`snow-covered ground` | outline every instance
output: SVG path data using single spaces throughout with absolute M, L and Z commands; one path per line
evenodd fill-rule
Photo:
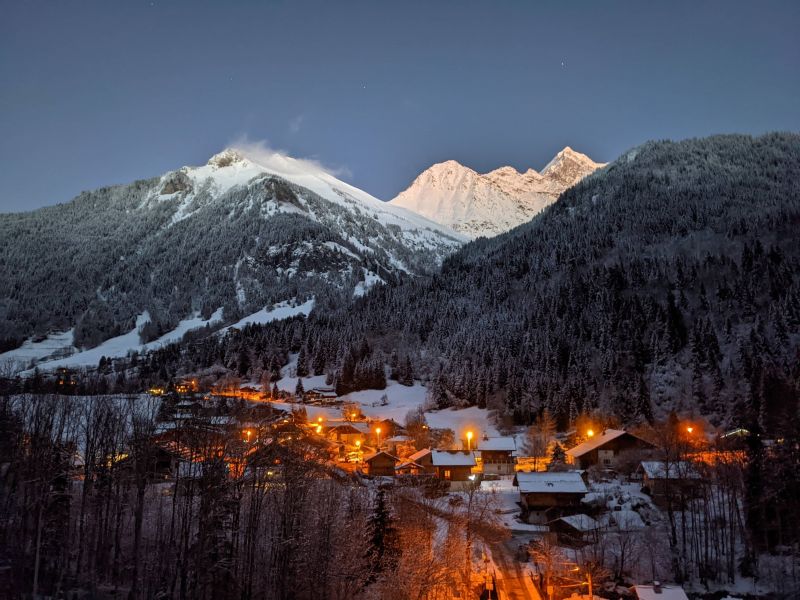
M 373 285 L 384 283 L 384 281 L 376 274 L 371 271 L 366 271 L 364 281 L 357 283 L 353 293 L 354 297 L 359 297 L 364 295 Z
M 0 364 L 10 363 L 17 370 L 27 368 L 31 363 L 47 359 L 59 357 L 76 352 L 73 346 L 73 329 L 67 331 L 50 334 L 42 341 L 35 342 L 31 339 L 25 341 L 19 348 L 0 354 Z
M 346 402 L 359 402 L 363 415 L 373 419 L 391 419 L 404 425 L 406 416 L 411 411 L 416 410 L 425 404 L 428 389 L 418 381 L 412 386 L 404 386 L 390 379 L 385 390 L 364 390 L 355 392 L 339 398 Z M 487 410 L 474 407 L 463 409 L 449 409 L 438 411 L 426 411 L 425 415 L 428 425 L 433 428 L 448 428 L 454 431 L 457 441 L 465 431 L 472 431 L 478 439 L 485 434 L 491 437 L 499 434 Z M 277 382 L 278 390 L 294 393 L 297 384 L 296 367 L 297 355 L 292 355 L 289 362 L 282 370 L 284 377 Z M 306 405 L 307 414 L 312 420 L 321 416 L 326 419 L 342 418 L 341 407 L 326 407 Z M 306 391 L 316 387 L 326 387 L 325 376 L 312 376 L 303 378 L 303 386 Z M 385 394 L 388 403 L 382 406 L 382 399 Z M 275 403 L 285 409 L 287 403 Z M 256 386 L 252 382 L 244 385 Z
M 308 316 L 313 308 L 314 304 L 313 298 L 301 304 L 295 305 L 289 301 L 285 301 L 277 304 L 271 309 L 265 308 L 241 319 L 235 323 L 220 330 L 221 334 L 231 328 L 242 328 L 249 324 L 263 324 L 300 315 Z
M 221 307 L 211 315 L 209 319 L 205 321 L 197 312 L 193 317 L 180 321 L 175 328 L 155 340 L 145 344 L 140 343 L 139 332 L 140 328 L 150 320 L 149 314 L 145 312 L 138 316 L 135 327 L 130 331 L 122 335 L 107 340 L 98 346 L 84 351 L 78 351 L 73 347 L 74 353 L 69 356 L 52 360 L 43 360 L 36 365 L 41 370 L 51 370 L 59 368 L 96 367 L 102 357 L 111 358 L 124 357 L 133 351 L 143 352 L 161 347 L 181 340 L 185 333 L 189 331 L 212 325 L 222 320 L 223 311 Z M 73 335 L 69 331 L 70 347 Z M 6 355 L 0 355 L 1 359 Z

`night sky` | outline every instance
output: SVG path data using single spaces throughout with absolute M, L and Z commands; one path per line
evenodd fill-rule
M 240 139 L 261 140 L 294 156 L 314 158 L 347 174 L 343 178 L 380 198 L 390 199 L 432 163 L 452 158 L 482 172 L 504 165 L 540 169 L 565 144 L 604 162 L 649 139 L 680 138 L 730 132 L 800 131 L 800 1 L 781 2 L 458 2 L 416 1 L 320 2 L 88 1 L 32 2 L 0 0 L 0 211 L 20 211 L 69 200 L 82 190 L 154 176 L 186 164 L 203 164 L 214 153 Z

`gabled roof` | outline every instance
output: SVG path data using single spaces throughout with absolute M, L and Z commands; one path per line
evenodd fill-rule
M 513 437 L 495 437 L 479 440 L 476 444 L 477 450 L 482 451 L 516 451 L 516 445 Z
M 368 455 L 363 458 L 363 462 L 370 462 L 379 456 L 384 455 L 389 458 L 396 462 L 400 459 L 384 451 L 379 451 Z
M 660 591 L 655 591 L 655 586 L 649 585 L 635 585 L 634 589 L 639 600 L 689 600 L 683 589 L 677 586 L 658 586 Z
M 691 463 L 684 461 L 674 462 L 667 464 L 662 461 L 643 461 L 639 464 L 641 469 L 650 479 L 698 479 L 702 477 Z
M 566 454 L 574 458 L 580 457 L 589 452 L 598 448 L 615 439 L 627 434 L 638 439 L 642 439 L 626 431 L 622 430 L 607 429 L 599 435 L 592 437 L 580 444 L 566 451 Z M 649 444 L 646 440 L 641 440 L 644 441 Z
M 328 421 L 324 425 L 330 428 L 331 431 L 339 429 L 346 431 L 349 429 L 353 430 L 358 433 L 365 434 L 369 434 L 369 424 L 362 422 L 349 422 L 351 421 L 333 422 Z
M 522 494 L 533 493 L 561 493 L 586 494 L 588 490 L 580 472 L 568 471 L 566 472 L 517 472 L 515 476 L 519 490 Z
M 476 462 L 474 456 L 471 452 L 450 451 L 431 450 L 432 466 L 443 467 L 448 467 L 465 466 L 472 467 L 476 466 Z
M 408 462 L 414 462 L 418 461 L 431 453 L 431 449 L 422 449 L 408 457 Z
M 601 524 L 589 516 L 584 514 L 577 514 L 568 516 L 561 517 L 556 521 L 563 521 L 579 532 L 587 532 L 596 530 L 601 528 Z

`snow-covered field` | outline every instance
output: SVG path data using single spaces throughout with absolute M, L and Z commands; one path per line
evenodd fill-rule
M 231 328 L 242 328 L 249 324 L 263 324 L 300 315 L 308 316 L 313 308 L 314 304 L 313 298 L 301 304 L 295 305 L 291 302 L 286 301 L 276 304 L 273 308 L 269 309 L 265 308 L 241 319 L 235 323 L 220 330 L 221 334 Z
M 176 328 L 163 335 L 157 339 L 146 344 L 141 344 L 139 336 L 139 329 L 150 320 L 149 314 L 145 312 L 138 316 L 135 327 L 130 331 L 124 334 L 107 340 L 95 348 L 84 351 L 78 351 L 72 345 L 72 331 L 51 338 L 54 342 L 60 340 L 66 341 L 68 334 L 69 346 L 61 346 L 62 351 L 74 351 L 71 355 L 53 360 L 46 359 L 53 354 L 40 353 L 35 357 L 31 352 L 31 358 L 40 361 L 37 365 L 40 370 L 52 370 L 63 367 L 69 368 L 82 367 L 96 367 L 102 357 L 111 358 L 124 357 L 133 351 L 143 352 L 161 347 L 181 340 L 186 332 L 214 324 L 222 320 L 223 310 L 220 308 L 211 315 L 209 319 L 205 321 L 197 312 L 193 317 L 180 321 Z M 0 355 L 0 362 L 9 355 L 22 352 L 25 348 L 25 343 L 22 348 Z M 25 361 L 22 367 L 29 367 L 30 359 Z

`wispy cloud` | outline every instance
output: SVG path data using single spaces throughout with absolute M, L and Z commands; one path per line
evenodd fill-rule
M 272 148 L 266 140 L 253 141 L 242 135 L 228 146 L 234 149 L 253 162 L 273 171 L 286 173 L 287 175 L 298 174 L 307 174 L 311 172 L 326 174 L 339 178 L 352 178 L 352 173 L 347 167 L 341 166 L 335 167 L 324 164 L 314 158 L 293 158 L 284 150 Z
M 289 120 L 289 131 L 294 134 L 298 133 L 300 130 L 305 118 L 303 114 L 300 114 Z

